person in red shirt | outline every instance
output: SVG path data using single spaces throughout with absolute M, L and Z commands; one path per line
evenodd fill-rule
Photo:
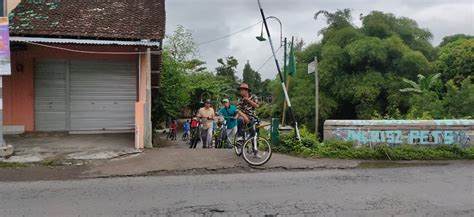
M 197 128 L 199 124 L 199 123 L 196 117 L 194 117 L 191 122 L 191 128 Z
M 172 137 L 175 140 L 176 139 L 178 124 L 176 120 L 173 120 L 170 125 L 170 130 Z

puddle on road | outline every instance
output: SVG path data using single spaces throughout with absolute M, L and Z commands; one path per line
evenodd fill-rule
M 412 162 L 408 163 L 398 162 L 361 162 L 357 168 L 366 169 L 370 169 L 389 168 L 394 168 L 413 167 L 432 166 L 444 166 L 449 165 L 449 163 L 439 162 Z

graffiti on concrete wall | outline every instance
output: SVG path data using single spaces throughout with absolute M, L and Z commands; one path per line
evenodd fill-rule
M 465 131 L 441 130 L 365 130 L 356 130 L 352 129 L 338 128 L 333 133 L 336 138 L 346 141 L 352 141 L 362 145 L 381 144 L 410 144 L 433 145 L 439 144 L 450 145 L 456 144 L 464 146 L 470 144 L 471 138 Z
M 463 119 L 460 119 L 456 120 L 350 120 L 351 125 L 364 125 L 362 126 L 371 125 L 388 124 L 401 125 L 422 124 L 432 123 L 435 125 L 442 126 L 463 125 L 474 125 L 474 120 Z

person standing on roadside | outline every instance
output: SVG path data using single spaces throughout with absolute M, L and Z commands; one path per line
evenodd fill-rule
M 237 125 L 238 111 L 236 107 L 230 103 L 229 99 L 223 99 L 222 102 L 224 107 L 223 107 L 219 110 L 219 114 L 224 117 L 226 121 L 227 131 L 227 137 L 230 141 L 232 145 L 233 143 L 238 129 Z
M 201 119 L 203 124 L 202 127 L 201 136 L 203 144 L 203 148 L 212 148 L 212 140 L 213 134 L 212 136 L 213 130 L 213 124 L 215 115 L 215 111 L 214 110 L 211 106 L 212 105 L 212 101 L 208 98 L 205 102 L 204 107 L 198 110 L 197 117 Z

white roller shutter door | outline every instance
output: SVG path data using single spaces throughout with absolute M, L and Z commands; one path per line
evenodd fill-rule
M 70 130 L 75 131 L 120 130 L 133 130 L 135 121 L 136 80 L 137 65 L 129 62 L 109 61 L 88 61 L 70 60 Z

